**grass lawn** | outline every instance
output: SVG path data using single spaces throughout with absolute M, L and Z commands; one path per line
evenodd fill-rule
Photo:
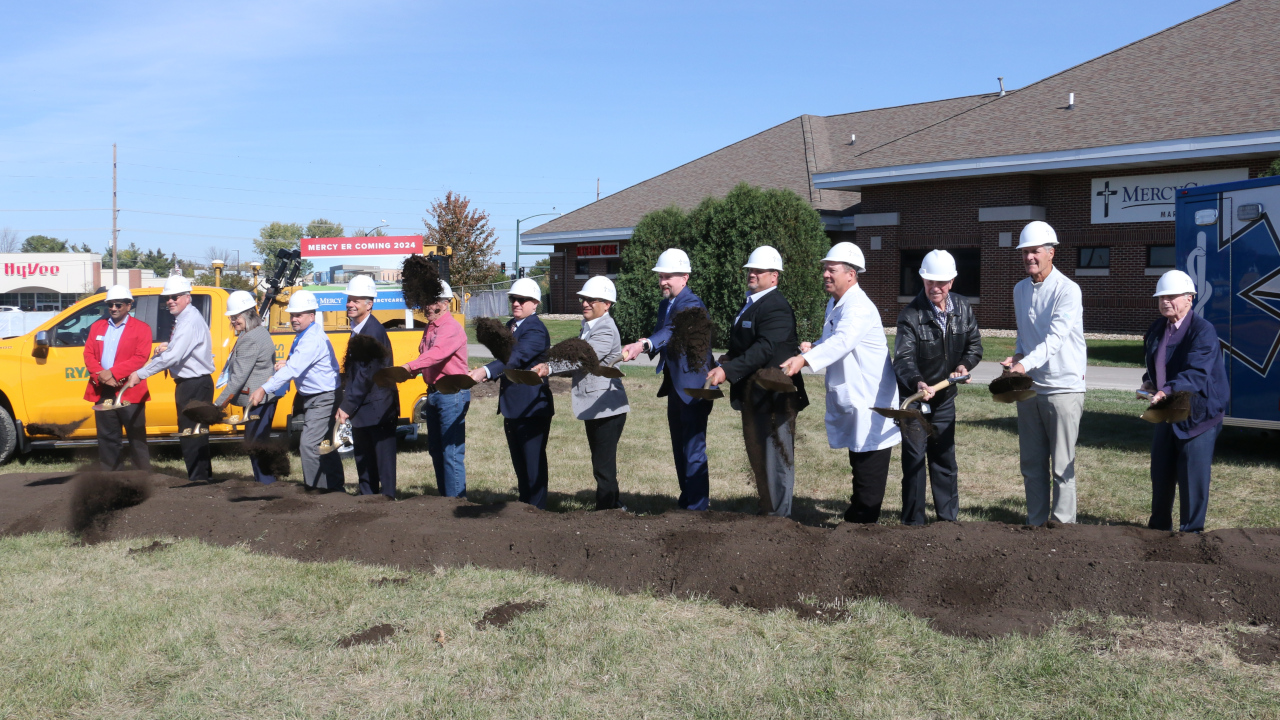
M 576 319 L 570 320 L 564 320 L 541 318 L 549 332 L 552 345 L 570 337 L 579 337 L 581 330 L 581 320 Z M 468 321 L 466 328 L 468 343 L 477 343 L 473 322 Z M 503 323 L 509 321 L 510 317 L 496 318 Z
M 0 540 L 0 717 L 775 717 L 1279 717 L 1280 667 L 1243 665 L 1227 647 L 1219 629 L 1075 615 L 1037 638 L 961 639 L 934 632 L 925 621 L 871 599 L 848 603 L 850 619 L 830 624 L 801 621 L 788 611 L 763 614 L 697 600 L 614 593 L 526 573 L 467 568 L 408 574 L 354 563 L 305 564 L 187 540 L 159 553 L 129 556 L 126 551 L 148 541 L 81 546 L 62 534 L 38 534 Z M 1135 417 L 1141 406 L 1126 392 L 1090 391 L 1077 460 L 1080 520 L 1087 523 L 1144 524 L 1149 510 L 1148 449 L 1151 427 Z M 962 388 L 958 411 L 961 520 L 1024 520 L 1014 406 L 994 404 L 982 387 Z M 628 368 L 626 383 L 633 407 L 618 452 L 624 503 L 642 514 L 673 510 L 677 484 L 670 460 L 664 409 L 651 368 Z M 1208 527 L 1280 526 L 1280 462 L 1260 432 L 1228 428 L 1218 443 Z M 795 519 L 812 525 L 835 525 L 849 502 L 848 453 L 826 447 L 820 383 L 809 377 L 814 405 L 799 415 Z M 473 400 L 468 429 L 468 495 L 475 502 L 515 499 L 515 483 L 493 397 Z M 556 397 L 560 410 L 550 432 L 552 511 L 591 508 L 594 488 L 582 424 L 568 413 L 568 397 Z M 755 512 L 754 485 L 748 477 L 737 414 L 721 401 L 710 418 L 709 444 L 713 509 Z M 404 495 L 436 493 L 424 441 L 401 445 L 399 487 Z M 475 630 L 473 623 L 494 604 L 539 599 L 548 604 L 504 629 Z M 34 472 L 75 468 L 81 459 L 69 450 L 31 455 L 6 469 Z M 379 622 L 401 628 L 386 644 L 338 649 L 337 640 Z M 248 477 L 243 459 L 215 450 L 215 475 Z M 894 525 L 899 504 L 896 452 L 882 522 Z M 181 475 L 182 460 L 175 447 L 155 450 L 158 470 Z M 1100 641 L 1071 628 L 1090 621 L 1106 624 L 1120 639 Z M 408 584 L 374 587 L 369 581 L 385 576 L 409 577 Z
M 1130 367 L 1145 367 L 1145 357 L 1142 341 L 1132 340 L 1117 340 L 1089 339 L 1086 342 L 1087 352 L 1087 364 L 1095 366 Z M 983 337 L 984 360 L 997 362 L 1014 355 L 1015 338 Z

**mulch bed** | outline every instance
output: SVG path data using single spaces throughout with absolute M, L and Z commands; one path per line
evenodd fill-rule
M 539 572 L 570 581 L 592 583 L 619 591 L 709 597 L 723 603 L 765 610 L 788 608 L 815 620 L 845 600 L 874 597 L 895 603 L 949 633 L 976 636 L 1039 632 L 1074 610 L 1171 622 L 1276 626 L 1280 621 L 1280 529 L 1231 529 L 1183 535 L 1129 526 L 1065 525 L 1041 528 L 993 523 L 937 523 L 922 527 L 840 525 L 834 529 L 810 527 L 789 520 L 719 512 L 673 512 L 647 517 L 618 512 L 550 513 L 515 502 L 478 506 L 461 499 L 423 496 L 392 503 L 364 503 L 343 493 L 308 495 L 292 482 L 265 486 L 241 480 L 191 487 L 154 474 L 145 490 L 135 477 L 120 480 L 78 476 L 70 482 L 45 482 L 66 473 L 0 475 L 0 535 L 84 528 L 86 541 L 163 537 L 190 538 L 308 561 L 348 560 L 428 572 L 439 566 L 478 566 Z M 1273 657 L 1280 640 L 1269 633 L 1240 636 L 1237 646 L 1252 660 Z M 88 489 L 92 501 L 72 505 L 72 496 Z M 245 498 L 271 495 L 271 501 L 245 502 Z

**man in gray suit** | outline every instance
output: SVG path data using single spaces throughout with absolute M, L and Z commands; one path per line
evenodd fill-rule
M 575 417 L 585 422 L 586 433 L 592 457 L 593 473 L 597 483 L 596 510 L 620 508 L 616 466 L 617 447 L 629 410 L 628 400 L 620 379 L 589 374 L 580 369 L 562 369 L 543 363 L 533 369 L 544 378 L 554 371 L 558 374 L 572 374 L 572 406 Z M 616 290 L 612 281 L 601 275 L 589 279 L 578 293 L 582 300 L 583 325 L 580 337 L 593 347 L 602 365 L 610 365 L 620 358 L 622 349 L 619 331 L 609 312 L 616 299 Z

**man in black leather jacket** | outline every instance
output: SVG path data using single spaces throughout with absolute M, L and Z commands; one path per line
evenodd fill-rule
M 902 398 L 924 390 L 924 400 L 916 403 L 935 428 L 936 436 L 928 436 L 920 422 L 908 421 L 902 423 L 902 525 L 921 525 L 925 523 L 925 478 L 927 461 L 936 514 L 939 520 L 956 521 L 958 509 L 957 469 L 955 451 L 955 405 L 956 387 L 952 385 L 934 394 L 928 387 L 948 377 L 967 375 L 981 359 L 983 350 L 976 317 L 970 304 L 964 297 L 950 292 L 957 273 L 954 258 L 944 250 L 933 250 L 924 259 L 920 271 L 925 287 L 917 297 L 899 313 L 893 363 Z

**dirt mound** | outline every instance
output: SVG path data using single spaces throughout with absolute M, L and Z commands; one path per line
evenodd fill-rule
M 105 529 L 113 512 L 143 503 L 151 495 L 151 483 L 149 474 L 138 472 L 83 472 L 73 478 L 68 527 L 73 533 L 88 535 Z
M 171 546 L 174 543 L 167 543 L 156 540 L 149 545 L 136 548 L 132 548 L 128 550 L 128 555 L 149 554 L 162 550 Z
M 349 648 L 357 645 L 378 643 L 393 636 L 399 630 L 390 624 L 380 624 L 371 627 L 361 632 L 349 635 L 341 639 L 337 644 L 339 648 Z
M 481 630 L 491 627 L 500 628 L 504 627 L 521 615 L 545 607 L 545 602 L 539 601 L 528 601 L 526 602 L 509 602 L 492 608 L 485 612 L 482 618 L 475 624 L 476 628 Z
M 247 480 L 194 486 L 157 474 L 150 483 L 126 473 L 81 473 L 71 483 L 44 482 L 66 473 L 0 475 L 0 534 L 66 530 L 70 503 L 73 522 L 95 529 L 88 541 L 135 538 L 186 537 L 309 561 L 349 560 L 423 571 L 466 564 L 537 572 L 620 591 L 711 597 L 723 603 L 767 610 L 786 607 L 817 619 L 844 600 L 876 596 L 929 619 L 945 632 L 981 636 L 1040 631 L 1074 609 L 1167 622 L 1280 626 L 1280 529 L 1237 529 L 1188 536 L 1133 527 L 1077 525 L 1036 528 L 990 523 L 938 523 L 922 527 L 842 525 L 833 530 L 806 526 L 784 519 L 715 512 L 636 516 L 621 511 L 549 513 L 515 502 L 478 506 L 461 499 L 423 496 L 392 503 L 366 503 L 342 493 L 308 495 L 294 482 L 262 486 Z M 1268 658 L 1276 633 L 1240 638 L 1241 653 Z

